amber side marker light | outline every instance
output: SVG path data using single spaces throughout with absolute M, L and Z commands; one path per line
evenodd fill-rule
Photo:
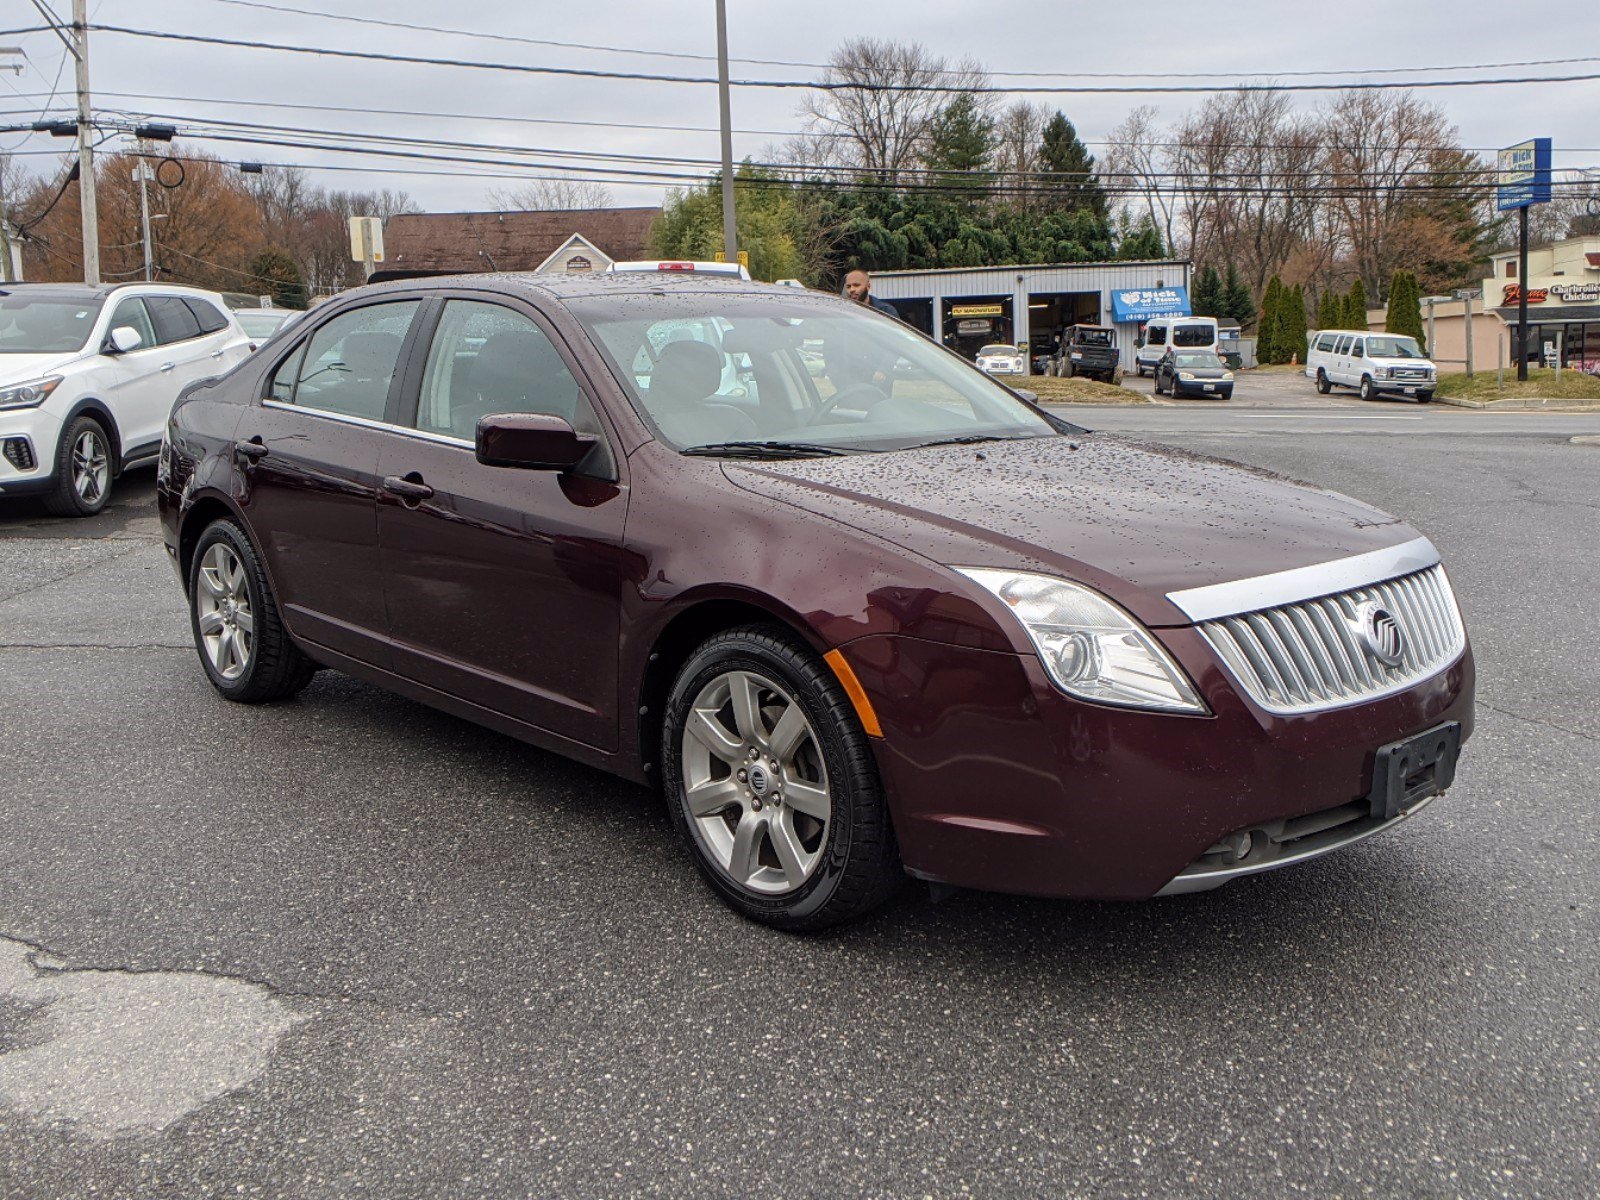
M 884 736 L 876 714 L 864 689 L 850 665 L 837 648 L 826 653 L 824 658 L 839 680 L 851 701 L 866 733 L 870 736 L 880 739 Z

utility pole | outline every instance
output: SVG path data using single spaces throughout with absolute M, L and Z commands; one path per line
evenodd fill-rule
M 88 41 L 87 0 L 73 0 L 73 19 L 70 33 L 62 27 L 60 20 L 44 0 L 31 0 L 75 60 L 80 202 L 82 218 L 84 282 L 95 285 L 100 283 L 100 264 L 93 156 L 88 64 Z
M 10 163 L 8 158 L 0 161 L 0 282 L 14 282 L 12 247 L 5 192 L 5 169 Z M 22 49 L 14 47 L 2 47 L 0 51 L 0 56 L 22 55 Z M 13 64 L 20 75 L 21 63 Z
M 140 198 L 143 256 L 143 277 L 146 282 L 153 280 L 153 248 L 148 200 L 147 184 L 151 177 L 151 170 L 143 153 L 144 147 L 142 141 L 139 147 L 140 153 L 134 172 L 134 180 L 138 183 Z
M 1527 353 L 1528 291 L 1528 257 L 1529 253 L 1528 230 L 1528 206 L 1525 204 L 1519 208 L 1519 265 L 1517 353 L 1517 378 L 1519 382 L 1526 382 L 1528 378 Z
M 722 198 L 725 259 L 731 263 L 738 263 L 738 253 L 733 166 L 729 70 L 726 16 L 726 0 L 716 0 L 716 11 L 722 168 Z

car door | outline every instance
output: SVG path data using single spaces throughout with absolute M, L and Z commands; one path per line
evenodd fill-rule
M 167 348 L 161 346 L 142 297 L 128 296 L 117 302 L 105 327 L 107 337 L 117 327 L 131 328 L 141 337 L 140 345 L 131 351 L 102 354 L 95 367 L 95 389 L 106 402 L 117 424 L 124 460 L 140 457 L 148 447 L 158 446 L 176 394 L 169 373 L 159 369 L 167 360 Z
M 379 554 L 376 509 L 377 467 L 382 435 L 391 417 L 402 355 L 423 302 L 417 298 L 397 298 L 344 307 L 279 350 L 262 379 L 261 398 L 244 415 L 236 431 L 236 453 L 243 479 L 240 500 L 272 577 L 280 612 L 298 637 L 363 662 L 387 668 L 391 660 Z
M 397 671 L 427 686 L 590 746 L 613 750 L 617 741 L 617 665 L 627 488 L 617 474 L 624 465 L 605 442 L 606 432 L 575 364 L 552 330 L 533 310 L 499 298 L 461 295 L 442 302 L 425 356 L 419 347 L 408 375 L 406 420 L 412 433 L 386 435 L 378 468 L 384 484 L 377 507 L 387 609 Z M 474 455 L 474 432 L 479 417 L 502 412 L 554 413 L 603 441 L 573 472 L 486 467 Z
M 1348 335 L 1340 335 L 1335 346 L 1328 369 L 1329 378 L 1340 384 L 1349 384 L 1349 359 L 1348 352 L 1352 338 Z
M 1365 357 L 1365 338 L 1353 338 L 1349 349 L 1346 370 L 1346 380 L 1352 386 L 1359 386 L 1363 376 L 1366 372 L 1367 368 Z
M 199 377 L 224 373 L 250 355 L 249 339 L 235 322 L 211 301 L 201 296 L 185 296 L 183 302 L 195 316 L 200 327 L 201 339 L 197 354 L 200 366 Z

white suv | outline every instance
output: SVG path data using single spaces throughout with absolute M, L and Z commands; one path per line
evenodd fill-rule
M 1363 401 L 1385 394 L 1410 396 L 1423 403 L 1432 400 L 1437 384 L 1436 366 L 1423 353 L 1416 340 L 1408 336 L 1378 332 L 1326 330 L 1310 334 L 1304 374 L 1315 381 L 1319 393 L 1326 395 L 1337 385 L 1357 388 Z
M 250 342 L 218 294 L 192 288 L 147 284 L 102 286 L 18 283 L 0 285 L 0 498 L 40 494 L 51 512 L 65 516 L 89 516 L 105 506 L 112 480 L 125 469 L 157 458 L 167 417 L 179 392 L 189 383 L 227 371 L 250 354 Z

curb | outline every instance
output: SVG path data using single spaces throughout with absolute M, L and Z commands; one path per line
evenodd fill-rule
M 1555 399 L 1530 398 L 1513 401 L 1477 401 L 1435 394 L 1432 402 L 1470 409 L 1509 412 L 1536 412 L 1541 411 L 1564 412 L 1600 412 L 1600 402 L 1573 403 Z

